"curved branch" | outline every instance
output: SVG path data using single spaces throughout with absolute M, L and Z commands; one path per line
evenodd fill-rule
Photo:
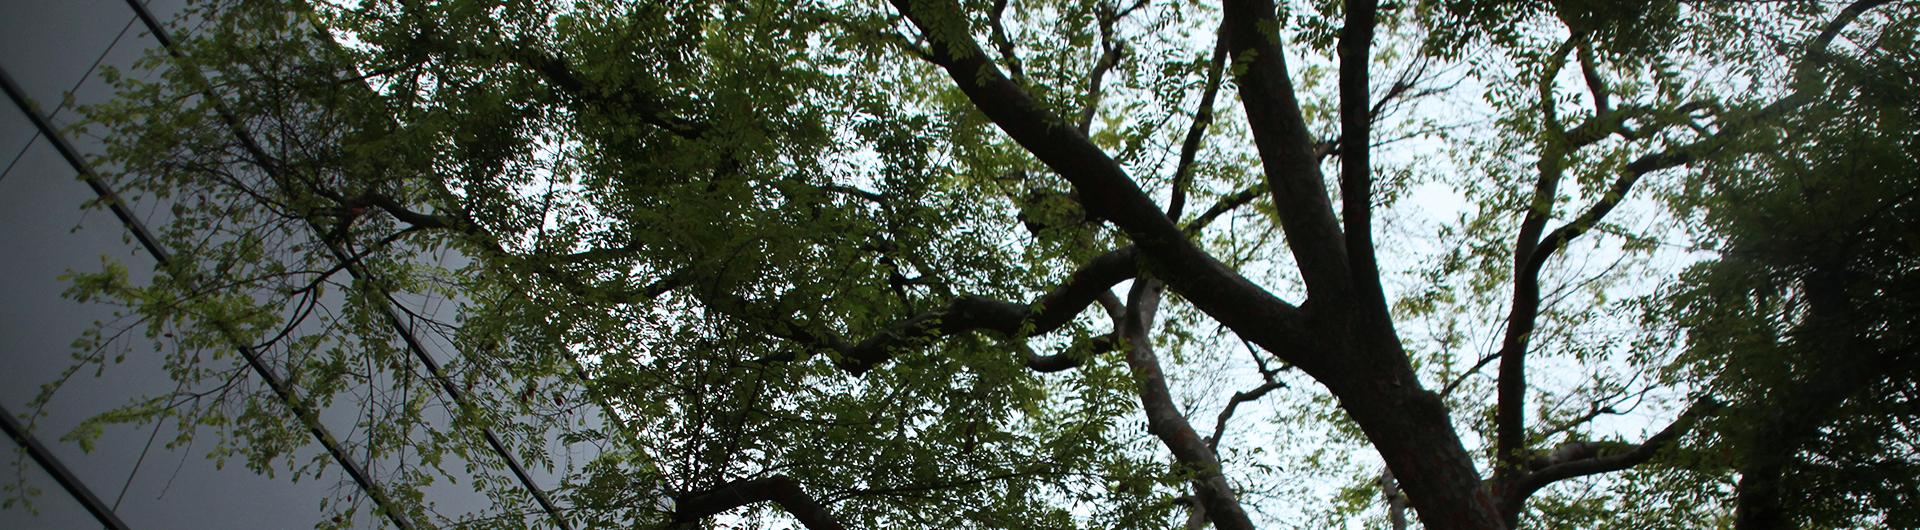
M 1611 90 L 1604 78 L 1599 72 L 1596 58 L 1592 50 L 1591 42 L 1584 39 L 1577 45 L 1576 58 L 1580 65 L 1582 76 L 1594 104 L 1597 115 L 1604 115 L 1611 112 Z
M 1094 303 L 1099 294 L 1137 274 L 1137 251 L 1131 245 L 1096 257 L 1071 275 L 1066 282 L 1029 304 L 1024 305 L 976 296 L 963 296 L 952 301 L 947 308 L 920 314 L 895 324 L 871 337 L 841 351 L 840 367 L 858 375 L 891 358 L 894 350 L 904 342 L 914 342 L 923 337 L 954 335 L 971 331 L 988 330 L 1012 337 L 1023 337 L 1049 333 L 1063 326 L 1083 310 Z
M 922 345 L 930 340 L 975 331 L 991 331 L 1017 340 L 1054 331 L 1065 325 L 1115 285 L 1135 277 L 1139 270 L 1137 249 L 1127 246 L 1098 256 L 1070 275 L 1064 283 L 1030 303 L 1022 304 L 972 295 L 955 298 L 942 308 L 925 312 L 897 321 L 858 343 L 850 343 L 838 337 L 815 333 L 791 319 L 774 317 L 778 336 L 812 347 L 828 349 L 837 353 L 836 366 L 858 377 L 891 360 L 897 351 Z M 1042 371 L 1057 371 L 1069 368 L 1064 360 L 1029 355 L 1026 361 Z M 761 362 L 792 361 L 794 356 L 788 354 L 762 358 Z M 740 310 L 751 303 L 743 299 L 727 300 Z
M 1619 204 L 1641 176 L 1651 172 L 1681 166 L 1717 152 L 1751 129 L 1770 123 L 1777 118 L 1806 104 L 1813 98 L 1811 93 L 1795 90 L 1740 121 L 1730 124 L 1706 138 L 1668 150 L 1642 156 L 1628 164 L 1625 172 L 1612 184 L 1605 195 L 1575 220 L 1560 227 L 1542 239 L 1530 267 L 1536 271 L 1548 255 L 1594 226 Z M 1871 9 L 1891 3 L 1893 0 L 1857 0 L 1840 11 L 1806 47 L 1808 57 L 1818 57 L 1826 53 L 1831 42 L 1847 26 Z M 1804 75 L 1812 71 L 1807 62 L 1796 67 L 1796 75 Z
M 1526 368 L 1525 357 L 1536 322 L 1541 301 L 1538 270 L 1532 266 L 1536 256 L 1553 253 L 1553 247 L 1541 248 L 1541 234 L 1552 217 L 1559 185 L 1564 175 L 1567 151 L 1555 105 L 1552 85 L 1581 37 L 1575 36 L 1559 46 L 1542 72 L 1538 88 L 1538 104 L 1542 119 L 1541 127 L 1549 133 L 1540 145 L 1542 152 L 1536 165 L 1538 175 L 1514 245 L 1515 272 L 1511 307 L 1499 351 L 1493 358 L 1498 358 L 1495 416 L 1496 444 L 1494 473 L 1496 482 L 1504 484 L 1514 481 L 1522 471 L 1519 465 L 1526 444 L 1525 429 Z M 1517 524 L 1517 515 L 1509 513 L 1507 519 L 1510 525 Z
M 1115 40 L 1114 26 L 1125 13 L 1108 13 L 1110 4 L 1102 3 L 1096 8 L 1101 12 L 1097 17 L 1102 53 L 1096 60 L 1090 73 L 1085 96 L 1086 101 L 1076 125 L 1083 135 L 1089 133 L 1092 121 L 1097 115 L 1103 95 L 1105 77 L 1119 62 L 1125 53 L 1123 46 Z
M 1027 368 L 1042 373 L 1054 373 L 1078 368 L 1095 355 L 1112 351 L 1119 340 L 1112 334 L 1105 334 L 1075 343 L 1062 352 L 1048 355 L 1040 355 L 1022 341 L 1014 341 L 1013 346 L 1023 355 Z
M 1659 451 L 1672 444 L 1703 417 L 1718 411 L 1719 405 L 1711 400 L 1701 400 L 1692 405 L 1669 425 L 1639 444 L 1578 443 L 1565 445 L 1545 458 L 1536 460 L 1530 467 L 1536 468 L 1520 477 L 1506 490 L 1503 500 L 1511 510 L 1517 511 L 1521 503 L 1539 489 L 1556 482 L 1580 477 L 1625 470 L 1651 460 Z
M 1531 476 L 1520 476 L 1516 463 L 1524 452 L 1524 357 L 1539 311 L 1539 278 L 1545 264 L 1555 253 L 1602 222 L 1626 197 L 1643 176 L 1652 172 L 1683 166 L 1717 153 L 1750 130 L 1767 124 L 1809 102 L 1813 95 L 1797 89 L 1748 116 L 1694 142 L 1642 156 L 1630 162 L 1599 199 L 1571 221 L 1534 240 L 1552 213 L 1552 194 L 1560 177 L 1560 160 L 1568 146 L 1549 145 L 1541 163 L 1542 176 L 1516 246 L 1517 266 L 1513 307 L 1498 356 L 1500 361 L 1499 396 L 1496 414 L 1498 457 L 1503 463 L 1495 469 L 1502 482 L 1527 482 Z M 1858 0 L 1842 9 L 1806 47 L 1808 57 L 1819 57 L 1844 28 L 1872 8 L 1888 3 L 1892 0 Z M 1629 110 L 1603 112 L 1588 123 L 1596 124 L 1589 130 L 1578 130 L 1584 142 L 1618 128 L 1617 120 L 1624 120 Z M 1548 68 L 1548 79 L 1564 64 L 1569 53 L 1576 47 L 1576 40 L 1570 40 L 1555 54 L 1555 62 Z M 1551 102 L 1542 102 L 1542 109 L 1549 121 L 1547 130 L 1564 135 L 1553 118 Z M 1796 66 L 1797 75 L 1810 73 L 1809 63 Z M 1517 516 L 1517 504 L 1508 506 L 1509 520 Z M 1587 72 L 1590 84 L 1599 82 L 1595 73 Z M 1549 89 L 1543 80 L 1543 101 L 1548 100 Z M 1516 484 L 1508 491 L 1520 491 L 1525 484 Z M 1603 98 L 1604 91 L 1595 93 L 1595 98 Z
M 675 500 L 674 521 L 680 523 L 688 523 L 741 507 L 762 502 L 772 502 L 797 519 L 809 530 L 846 530 L 845 526 L 825 507 L 801 489 L 797 481 L 783 475 L 776 475 L 771 477 L 732 482 L 704 492 L 680 495 Z
M 1257 400 L 1274 390 L 1287 387 L 1285 383 L 1277 381 L 1268 381 L 1251 390 L 1242 392 L 1236 392 L 1230 399 L 1228 403 L 1218 415 L 1212 435 L 1207 440 L 1209 449 L 1217 452 L 1217 447 L 1227 428 L 1230 420 L 1239 406 L 1243 403 Z

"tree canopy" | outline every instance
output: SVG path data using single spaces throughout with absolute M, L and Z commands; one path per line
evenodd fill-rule
M 326 466 L 293 450 L 314 440 L 314 410 L 358 410 L 347 451 L 400 466 L 373 481 L 379 505 L 339 498 L 335 512 L 376 511 L 401 526 L 1076 528 L 1419 526 L 1435 529 L 1920 527 L 1920 358 L 1915 358 L 1920 264 L 1920 4 L 1891 0 L 1691 1 L 1271 0 L 511 1 L 418 0 L 331 2 L 205 0 L 139 71 L 116 74 L 120 98 L 90 108 L 88 129 L 108 146 L 95 164 L 119 198 L 168 205 L 154 235 L 163 273 L 136 283 L 119 264 L 73 274 L 71 297 L 124 306 L 137 323 L 113 322 L 81 340 L 82 362 L 108 365 L 116 325 L 160 338 L 178 389 L 89 423 L 176 421 L 254 469 L 313 476 Z M 437 513 L 419 492 L 462 472 L 498 502 L 497 513 L 462 521 Z M 487 475 L 505 446 L 536 468 L 572 469 L 549 500 Z M 539 450 L 547 439 L 596 445 L 592 461 L 572 467 Z M 564 521 L 525 516 L 534 503 L 564 507 Z M 422 300 L 452 300 L 455 310 L 425 312 Z

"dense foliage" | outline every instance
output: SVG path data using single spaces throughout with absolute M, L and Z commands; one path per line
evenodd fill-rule
M 1423 524 L 1426 528 L 1920 526 L 1916 333 L 1920 165 L 1920 7 L 1910 2 L 1440 1 L 931 0 L 803 1 L 205 1 L 183 19 L 178 42 L 116 78 L 122 97 L 89 110 L 112 186 L 131 201 L 167 205 L 156 231 L 171 255 L 149 283 L 116 265 L 73 275 L 73 297 L 126 305 L 130 317 L 82 340 L 83 361 L 106 365 L 123 327 L 158 339 L 180 391 L 97 418 L 76 439 L 116 422 L 178 421 L 256 470 L 327 476 L 304 406 L 353 426 L 341 443 L 378 469 L 378 499 L 334 498 L 332 525 L 368 524 L 374 512 L 415 525 L 552 526 L 488 444 L 567 476 L 554 492 L 571 525 L 857 528 L 1232 528 Z M 424 500 L 423 488 L 452 480 L 483 489 L 498 503 L 491 514 L 442 514 Z M 583 462 L 550 448 L 592 446 Z M 255 363 L 286 380 L 269 388 Z

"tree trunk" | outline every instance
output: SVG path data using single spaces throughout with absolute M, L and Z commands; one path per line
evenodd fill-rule
M 1381 455 L 1426 529 L 1497 530 L 1507 528 L 1499 515 L 1493 496 L 1486 490 L 1471 457 L 1457 437 L 1447 411 L 1437 395 L 1421 387 L 1397 344 L 1392 345 L 1392 354 L 1354 355 L 1377 360 L 1353 364 L 1374 365 L 1372 370 L 1351 369 L 1344 377 L 1321 378 Z

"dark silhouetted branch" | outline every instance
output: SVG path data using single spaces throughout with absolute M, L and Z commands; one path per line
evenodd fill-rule
M 674 517 L 676 522 L 684 523 L 696 521 L 734 509 L 762 502 L 772 502 L 797 519 L 809 530 L 845 530 L 845 526 L 823 505 L 807 494 L 796 481 L 783 475 L 776 475 L 771 477 L 732 482 L 704 492 L 682 495 L 675 499 Z

